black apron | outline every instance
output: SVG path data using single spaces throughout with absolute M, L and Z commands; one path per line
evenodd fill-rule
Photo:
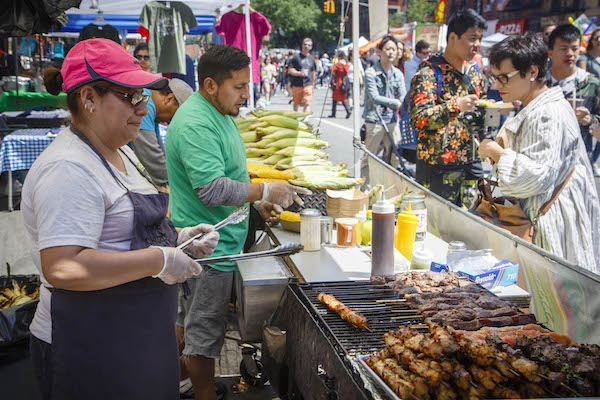
M 52 352 L 54 364 L 52 399 L 83 399 L 94 400 L 119 399 L 162 400 L 179 398 L 179 364 L 175 328 L 178 285 L 167 285 L 159 279 L 149 277 L 115 287 L 96 291 L 71 291 L 52 288 L 51 306 L 52 324 Z M 145 195 L 129 191 L 113 172 L 105 158 L 75 126 L 71 124 L 71 130 L 97 154 L 116 181 L 126 189 L 134 207 L 134 232 L 130 250 L 144 249 L 151 245 L 176 246 L 177 233 L 171 221 L 167 218 L 168 194 L 162 193 Z M 123 152 L 147 180 L 152 180 Z

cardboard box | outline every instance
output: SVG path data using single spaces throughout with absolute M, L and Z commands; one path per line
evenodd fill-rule
M 519 265 L 515 263 L 506 260 L 502 260 L 491 268 L 487 269 L 472 270 L 460 270 L 454 271 L 468 278 L 487 289 L 491 289 L 498 286 L 509 286 L 517 283 Z M 448 268 L 446 265 L 437 263 L 432 263 L 430 270 L 436 272 L 448 272 Z

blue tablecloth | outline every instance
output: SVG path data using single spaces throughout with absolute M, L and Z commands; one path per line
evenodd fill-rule
M 13 171 L 29 169 L 37 158 L 52 142 L 55 138 L 57 133 L 62 129 L 59 128 L 52 128 L 48 129 L 24 129 L 16 130 L 12 133 L 4 137 L 0 150 L 0 172 L 9 171 Z M 164 144 L 166 133 L 166 129 L 160 129 L 160 137 Z
M 12 133 L 4 137 L 0 149 L 0 172 L 29 169 L 38 156 L 50 145 L 61 128 L 47 128 L 45 129 L 26 129 L 16 130 Z

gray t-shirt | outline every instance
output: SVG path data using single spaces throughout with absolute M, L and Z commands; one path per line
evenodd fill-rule
M 118 184 L 93 150 L 77 137 L 70 129 L 66 128 L 60 132 L 55 140 L 37 159 L 32 166 L 23 186 L 21 208 L 25 227 L 31 242 L 30 252 L 41 278 L 40 302 L 30 328 L 33 335 L 47 343 L 51 343 L 50 285 L 43 275 L 40 257 L 40 250 L 57 246 L 78 246 L 110 252 L 129 251 L 133 235 L 133 205 L 124 188 Z M 156 189 L 142 176 L 136 168 L 125 156 L 121 154 L 127 172 L 126 176 L 111 165 L 112 170 L 119 179 L 129 190 L 144 194 L 158 193 Z M 141 166 L 134 153 L 127 145 L 121 148 L 132 160 Z
M 301 53 L 297 53 L 292 59 L 290 63 L 290 67 L 295 69 L 298 71 L 303 71 L 306 73 L 305 77 L 290 75 L 290 79 L 293 87 L 294 86 L 300 87 L 313 85 L 313 72 L 316 72 L 316 66 L 313 55 L 309 55 L 305 56 Z
M 173 73 L 186 74 L 186 66 L 184 34 L 197 25 L 197 22 L 193 13 L 189 6 L 181 2 L 170 2 L 169 7 L 163 2 L 152 1 L 144 6 L 138 22 L 142 26 L 146 27 L 149 32 L 149 48 L 151 69 L 153 73 Z

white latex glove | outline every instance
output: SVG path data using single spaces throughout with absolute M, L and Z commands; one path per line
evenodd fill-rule
M 303 202 L 297 193 L 309 195 L 313 193 L 308 189 L 296 186 L 283 182 L 269 182 L 267 183 L 263 183 L 263 195 L 261 200 L 276 204 L 284 208 L 290 207 L 294 201 L 302 207 Z
M 201 270 L 201 266 L 181 250 L 171 247 L 150 246 L 153 248 L 158 248 L 163 252 L 164 262 L 163 267 L 160 273 L 151 277 L 162 279 L 160 280 L 170 285 L 183 282 L 189 278 L 200 274 Z
M 193 241 L 187 247 L 183 249 L 186 252 L 193 254 L 195 258 L 203 258 L 213 253 L 218 243 L 220 237 L 218 232 L 214 231 L 214 226 L 207 224 L 200 224 L 193 227 L 187 227 L 182 229 L 178 234 L 177 245 L 185 242 L 195 236 L 201 233 L 207 233 L 200 238 Z

